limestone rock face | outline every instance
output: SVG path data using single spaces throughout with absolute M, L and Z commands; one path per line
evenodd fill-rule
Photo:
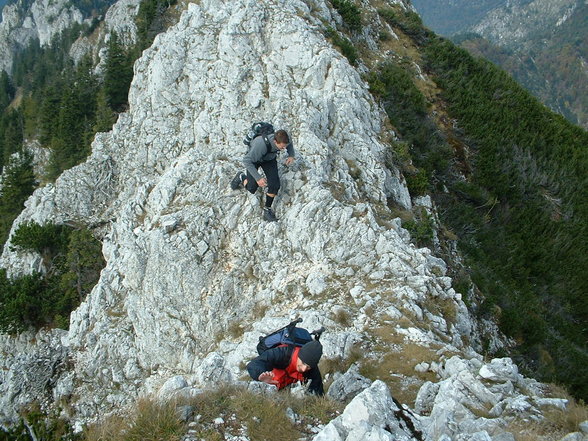
M 55 394 L 64 393 L 71 393 L 71 374 L 68 374 L 67 357 L 68 349 L 61 341 L 66 331 L 55 331 L 50 333 L 43 333 L 35 335 L 28 333 L 24 333 L 16 337 L 0 335 L 0 347 L 4 350 L 0 359 L 0 421 L 9 423 L 17 421 L 17 410 L 35 400 L 45 406 L 55 401 Z M 60 383 L 59 389 L 54 387 L 58 379 Z
M 70 49 L 70 55 L 77 64 L 85 55 L 90 54 L 99 62 L 96 68 L 96 72 L 101 72 L 106 59 L 107 47 L 106 45 L 115 32 L 119 42 L 123 47 L 130 47 L 137 42 L 137 28 L 135 22 L 135 18 L 139 10 L 141 0 L 119 0 L 110 7 L 105 15 L 103 23 L 96 31 L 97 35 L 81 36 L 73 43 Z M 95 44 L 97 40 L 100 44 Z
M 2 20 L 0 24 L 0 70 L 11 71 L 13 61 L 14 51 L 26 47 L 33 39 L 37 38 L 41 46 L 47 45 L 52 38 L 75 23 L 82 23 L 83 19 L 82 13 L 69 0 L 35 0 L 28 9 L 24 10 L 20 2 L 5 6 L 2 12 Z
M 425 298 L 428 292 L 460 303 L 446 279 L 440 277 L 428 250 L 416 250 L 397 221 L 379 218 L 389 197 L 408 208 L 411 201 L 400 174 L 383 166 L 383 116 L 357 71 L 332 47 L 322 34 L 322 20 L 332 20 L 327 4 L 315 12 L 303 2 L 257 2 L 240 0 L 231 2 L 210 1 L 189 5 L 176 26 L 161 34 L 137 62 L 129 96 L 130 110 L 122 114 L 111 132 L 97 135 L 88 161 L 64 173 L 55 183 L 35 191 L 14 227 L 26 220 L 61 222 L 73 221 L 102 226 L 106 264 L 97 287 L 73 315 L 67 340 L 77 381 L 75 411 L 83 417 L 93 417 L 104 404 L 118 406 L 145 386 L 145 378 L 163 378 L 171 372 L 192 373 L 235 321 L 247 329 L 264 315 L 284 317 L 305 309 L 325 316 L 335 304 L 343 303 L 352 287 L 376 283 L 398 286 L 398 297 Z M 252 121 L 269 120 L 290 132 L 298 155 L 295 164 L 286 168 L 280 159 L 282 187 L 274 205 L 280 221 L 269 225 L 261 220 L 260 196 L 230 190 L 228 185 L 245 151 L 240 140 Z M 13 276 L 30 271 L 29 259 L 6 247 L 0 262 Z M 333 333 L 333 350 L 349 347 L 348 332 Z M 442 327 L 459 343 L 460 332 Z M 366 289 L 365 300 L 377 294 Z M 350 169 L 362 171 L 352 178 Z
M 44 46 L 50 43 L 51 39 L 65 29 L 69 27 L 74 23 L 81 23 L 83 19 L 82 13 L 69 2 L 50 0 L 36 0 L 31 6 L 30 11 L 31 27 L 36 30 L 40 45 Z

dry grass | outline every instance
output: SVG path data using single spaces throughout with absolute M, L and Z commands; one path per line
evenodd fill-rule
M 313 420 L 322 424 L 326 424 L 340 414 L 344 408 L 344 404 L 324 397 L 314 396 L 309 396 L 304 399 L 286 399 L 285 404 L 302 417 L 308 419 Z
M 548 421 L 542 421 L 516 420 L 508 424 L 505 430 L 513 434 L 516 441 L 558 441 L 569 432 L 563 431 L 559 428 Z
M 347 327 L 351 326 L 352 322 L 352 318 L 350 313 L 346 310 L 342 308 L 337 308 L 333 314 L 332 320 L 345 327 Z
M 270 396 L 255 394 L 245 389 L 227 385 L 203 393 L 194 398 L 162 403 L 148 399 L 141 399 L 129 416 L 112 416 L 88 428 L 85 433 L 84 441 L 180 441 L 190 431 L 191 435 L 206 440 L 221 440 L 230 435 L 237 436 L 246 431 L 248 439 L 255 441 L 296 441 L 307 432 L 309 423 L 314 426 L 318 423 L 326 423 L 338 415 L 342 410 L 342 405 L 327 398 L 311 396 L 297 398 L 286 392 Z M 198 418 L 188 425 L 180 420 L 178 409 L 180 405 L 191 405 Z M 299 415 L 299 423 L 294 423 L 288 417 L 285 411 L 290 408 Z M 214 421 L 220 417 L 224 422 Z
M 578 431 L 580 423 L 588 420 L 588 407 L 583 401 L 578 401 L 574 398 L 563 388 L 555 385 L 550 385 L 548 392 L 549 395 L 554 398 L 563 398 L 568 400 L 568 404 L 565 411 L 553 409 L 546 416 L 552 421 L 563 428 L 565 431 L 570 432 Z
M 400 401 L 413 406 L 420 387 L 427 381 L 437 381 L 437 375 L 432 372 L 415 372 L 415 366 L 423 362 L 430 363 L 434 361 L 438 361 L 439 357 L 436 352 L 440 347 L 429 347 L 410 342 L 406 342 L 404 336 L 398 333 L 390 326 L 381 326 L 372 330 L 375 340 L 372 350 L 377 354 L 375 359 L 365 359 L 360 361 L 360 373 L 366 377 L 373 380 L 379 379 L 388 384 L 393 395 Z M 407 325 L 412 323 L 404 317 Z M 396 321 L 397 325 L 402 318 Z
M 228 326 L 227 332 L 229 336 L 233 339 L 238 339 L 242 337 L 244 332 L 244 328 L 242 327 L 241 322 L 236 321 L 232 321 Z
M 398 351 L 384 353 L 374 360 L 367 360 L 362 363 L 360 370 L 362 375 L 373 380 L 379 379 L 385 382 L 391 389 L 393 395 L 400 401 L 413 407 L 418 391 L 424 382 L 429 381 L 436 381 L 437 377 L 434 373 L 430 372 L 421 373 L 414 370 L 415 366 L 423 361 L 426 362 L 436 361 L 438 358 L 433 349 L 422 346 L 412 343 L 403 343 Z
M 579 424 L 588 420 L 588 407 L 585 403 L 576 401 L 565 389 L 555 385 L 549 385 L 546 395 L 553 398 L 563 398 L 568 400 L 568 404 L 564 410 L 553 407 L 542 409 L 544 419 L 540 421 L 533 421 L 517 419 L 509 423 L 506 429 L 514 435 L 517 441 L 558 441 L 567 434 L 574 432 L 579 432 Z
M 255 394 L 247 390 L 232 386 L 225 386 L 216 390 L 206 392 L 189 403 L 196 408 L 196 412 L 202 416 L 199 420 L 200 427 L 202 433 L 208 430 L 214 419 L 220 416 L 224 419 L 225 423 L 217 427 L 217 431 L 235 434 L 244 425 L 247 429 L 248 437 L 252 440 L 273 440 L 294 441 L 300 438 L 306 428 L 306 422 L 312 419 L 313 423 L 317 421 L 325 423 L 335 417 L 340 410 L 340 405 L 326 398 L 308 396 L 303 399 L 296 398 L 285 392 L 272 396 L 266 396 Z M 289 408 L 293 409 L 302 419 L 302 424 L 295 424 L 287 416 L 285 411 Z
M 256 302 L 252 310 L 252 315 L 253 319 L 259 319 L 264 318 L 269 308 L 269 305 L 260 303 L 261 302 Z
M 440 316 L 445 319 L 448 325 L 455 324 L 457 320 L 457 311 L 456 304 L 454 300 L 450 298 L 443 299 L 438 297 L 428 297 L 423 307 L 433 314 Z
M 179 441 L 186 432 L 186 427 L 179 419 L 176 408 L 176 404 L 172 402 L 162 403 L 149 399 L 141 399 L 130 416 L 126 417 L 118 416 L 111 416 L 99 424 L 89 427 L 85 434 L 85 441 Z

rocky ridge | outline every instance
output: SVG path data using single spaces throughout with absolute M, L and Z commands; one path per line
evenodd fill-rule
M 541 386 L 521 376 L 508 358 L 485 363 L 480 355 L 480 331 L 446 274 L 446 264 L 427 249 L 417 249 L 387 206 L 389 199 L 408 210 L 413 205 L 400 172 L 384 167 L 387 131 L 383 114 L 359 74 L 322 34 L 324 23 L 335 25 L 341 20 L 326 2 L 283 1 L 211 0 L 190 4 L 177 24 L 159 37 L 137 62 L 129 99 L 129 111 L 121 116 L 111 132 L 97 134 L 89 159 L 33 194 L 13 228 L 28 220 L 59 223 L 76 222 L 93 227 L 102 240 L 106 266 L 96 287 L 72 317 L 69 331 L 42 331 L 36 335 L 2 336 L 0 419 L 13 421 L 20 406 L 35 400 L 68 403 L 67 416 L 80 425 L 133 403 L 140 394 L 165 395 L 208 386 L 212 380 L 238 383 L 243 374 L 242 361 L 254 356 L 257 336 L 281 326 L 292 316 L 302 316 L 306 328 L 327 327 L 322 340 L 326 358 L 348 357 L 360 347 L 366 361 L 376 364 L 385 353 L 401 353 L 405 343 L 429 350 L 432 359 L 417 361 L 402 381 L 420 386 L 414 410 L 400 412 L 385 383 L 343 374 L 334 381 L 361 382 L 333 388 L 358 393 L 340 417 L 322 428 L 315 439 L 452 439 L 509 440 L 505 421 L 519 411 L 538 419 L 543 405 L 566 405 L 560 401 L 545 403 Z M 274 206 L 281 221 L 270 225 L 260 220 L 260 197 L 228 190 L 228 182 L 239 168 L 244 149 L 240 140 L 252 120 L 269 120 L 291 132 L 299 156 L 293 167 L 280 166 L 284 184 Z M 7 244 L 0 262 L 13 275 L 27 273 L 40 265 L 38 256 L 24 255 Z M 432 374 L 438 381 L 424 381 L 418 373 Z M 480 409 L 492 408 L 480 418 Z M 27 381 L 33 373 L 38 382 Z
M 116 33 L 118 40 L 123 47 L 132 47 L 137 41 L 137 28 L 135 22 L 135 18 L 138 13 L 141 0 L 119 0 L 110 7 L 106 13 L 102 24 L 96 32 L 88 36 L 82 36 L 72 44 L 70 51 L 70 55 L 76 63 L 87 54 L 91 54 L 95 60 L 100 60 L 97 67 L 97 71 L 100 71 L 102 66 L 106 60 L 106 53 L 107 49 L 106 44 L 110 39 L 112 34 Z M 95 44 L 97 40 L 100 44 Z

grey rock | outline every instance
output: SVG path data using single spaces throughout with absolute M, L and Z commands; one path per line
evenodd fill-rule
M 215 352 L 211 352 L 199 365 L 196 369 L 194 378 L 197 383 L 203 386 L 208 386 L 211 384 L 228 383 L 232 382 L 233 378 L 231 372 L 225 368 L 225 359 L 219 354 Z
M 439 383 L 434 383 L 429 381 L 424 383 L 419 390 L 415 402 L 415 410 L 418 414 L 422 415 L 426 415 L 430 414 L 433 408 L 435 399 L 439 391 L 440 385 Z
M 575 432 L 567 435 L 563 437 L 560 441 L 586 441 L 587 437 L 583 434 L 579 432 Z
M 247 385 L 247 389 L 252 392 L 257 393 L 263 394 L 267 394 L 271 395 L 277 393 L 277 389 L 275 386 L 262 382 L 256 381 L 252 381 Z
M 2 351 L 0 359 L 0 421 L 14 423 L 18 418 L 18 410 L 34 402 L 38 403 L 43 407 L 48 406 L 56 396 L 61 397 L 70 395 L 73 391 L 71 374 L 65 374 L 70 358 L 67 348 L 61 345 L 61 339 L 66 332 L 60 330 L 54 330 L 49 332 L 43 331 L 35 333 L 23 333 L 15 337 L 0 335 L 0 347 L 11 349 Z M 57 383 L 57 387 L 53 393 L 51 387 Z M 60 382 L 61 375 L 65 375 Z
M 489 434 L 485 431 L 482 431 L 471 434 L 458 434 L 455 439 L 457 441 L 492 441 L 492 439 Z
M 189 422 L 192 417 L 194 413 L 195 410 L 193 406 L 187 405 L 181 405 L 183 406 L 178 406 L 177 411 L 178 416 L 181 422 Z
M 167 400 L 173 398 L 178 391 L 188 387 L 188 384 L 185 378 L 181 376 L 174 376 L 166 381 L 159 391 L 158 394 L 158 398 L 162 400 Z
M 359 373 L 359 367 L 357 364 L 353 364 L 345 373 L 334 380 L 327 392 L 327 396 L 332 399 L 339 401 L 346 401 L 355 397 L 359 393 L 371 385 L 371 380 L 364 377 Z
M 377 380 L 369 387 L 355 397 L 346 407 L 342 414 L 330 422 L 313 440 L 322 441 L 330 438 L 350 440 L 371 439 L 379 441 L 389 440 L 406 441 L 412 440 L 415 435 L 410 427 L 406 426 L 406 420 L 397 416 L 402 414 L 406 419 L 411 421 L 411 426 L 417 431 L 421 424 L 413 418 L 411 413 L 399 408 L 393 400 L 388 388 L 382 381 Z
M 566 410 L 569 401 L 568 399 L 548 398 L 536 398 L 534 403 L 541 407 L 553 407 L 563 411 Z
M 504 433 L 499 434 L 492 437 L 492 441 L 516 441 L 516 439 L 514 435 L 512 433 L 508 432 L 504 432 Z
M 510 380 L 516 383 L 521 378 L 517 367 L 510 358 L 503 358 L 499 359 L 493 359 L 490 364 L 486 364 L 480 368 L 479 374 L 482 378 L 493 381 L 501 381 Z

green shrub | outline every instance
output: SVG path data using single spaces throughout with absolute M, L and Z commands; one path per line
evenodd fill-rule
M 35 181 L 32 164 L 32 155 L 25 153 L 21 153 L 18 158 L 11 161 L 3 170 L 4 174 L 0 191 L 0 244 L 4 244 L 8 237 L 13 222 L 24 207 L 24 203 L 33 191 L 35 186 Z
M 402 224 L 403 228 L 409 231 L 412 239 L 418 246 L 431 246 L 433 241 L 433 236 L 434 230 L 432 218 L 423 210 L 418 211 L 415 219 L 404 221 Z
M 405 173 L 405 176 L 407 183 L 408 190 L 412 197 L 420 196 L 426 194 L 429 189 L 429 179 L 425 170 L 421 169 L 417 169 L 417 171 L 413 173 Z
M 332 40 L 334 45 L 338 47 L 341 51 L 341 52 L 348 60 L 352 65 L 356 65 L 357 61 L 359 57 L 357 51 L 352 42 L 348 39 L 339 35 L 334 29 L 329 27 L 326 31 L 327 36 Z
M 392 26 L 401 29 L 406 34 L 413 38 L 419 44 L 425 43 L 433 35 L 429 30 L 424 27 L 422 20 L 418 14 L 412 11 L 406 10 L 399 6 L 392 8 L 386 8 L 378 9 L 378 14 Z
M 186 425 L 179 418 L 175 402 L 161 402 L 150 399 L 141 399 L 137 403 L 132 413 L 128 417 L 112 416 L 100 423 L 89 427 L 85 433 L 84 441 L 100 441 L 104 440 L 113 441 L 180 441 L 187 431 Z
M 331 0 L 331 2 L 335 8 L 341 16 L 343 21 L 347 28 L 353 31 L 357 31 L 361 30 L 361 14 L 360 10 L 352 1 L 348 0 Z
M 398 157 L 402 169 L 408 180 L 412 180 L 413 195 L 424 194 L 428 189 L 424 188 L 425 176 L 429 178 L 437 176 L 442 176 L 446 174 L 452 155 L 451 149 L 445 141 L 434 123 L 428 116 L 428 107 L 426 99 L 414 83 L 411 68 L 395 62 L 384 62 L 366 76 L 372 94 L 382 102 L 390 120 L 397 130 L 404 144 L 410 147 L 402 153 L 402 157 Z M 412 162 L 419 168 L 424 170 L 424 175 L 420 172 L 414 174 Z
M 472 277 L 490 306 L 479 311 L 498 315 L 501 330 L 517 340 L 516 354 L 527 374 L 538 376 L 541 380 L 564 383 L 580 398 L 588 397 L 588 373 L 583 367 L 588 363 L 585 322 L 588 315 L 588 280 L 585 275 L 588 264 L 588 245 L 582 238 L 588 237 L 588 213 L 586 175 L 588 168 L 588 132 L 567 122 L 564 118 L 551 112 L 506 74 L 488 61 L 474 58 L 464 50 L 441 38 L 429 39 L 425 47 L 425 68 L 441 89 L 449 117 L 459 122 L 459 137 L 468 147 L 468 182 L 447 182 L 449 192 L 435 196 L 441 218 L 460 237 L 459 246 L 472 270 Z
M 26 223 L 21 224 L 12 236 L 11 241 L 12 245 L 19 247 L 26 250 L 35 251 L 42 255 L 53 256 L 65 248 L 69 238 L 69 231 L 66 226 L 51 224 L 40 225 L 35 222 L 31 221 Z
M 138 46 L 141 51 L 150 46 L 157 35 L 166 29 L 165 14 L 166 10 L 173 5 L 177 4 L 177 0 L 142 0 L 139 7 L 139 10 L 135 19 L 139 41 Z

